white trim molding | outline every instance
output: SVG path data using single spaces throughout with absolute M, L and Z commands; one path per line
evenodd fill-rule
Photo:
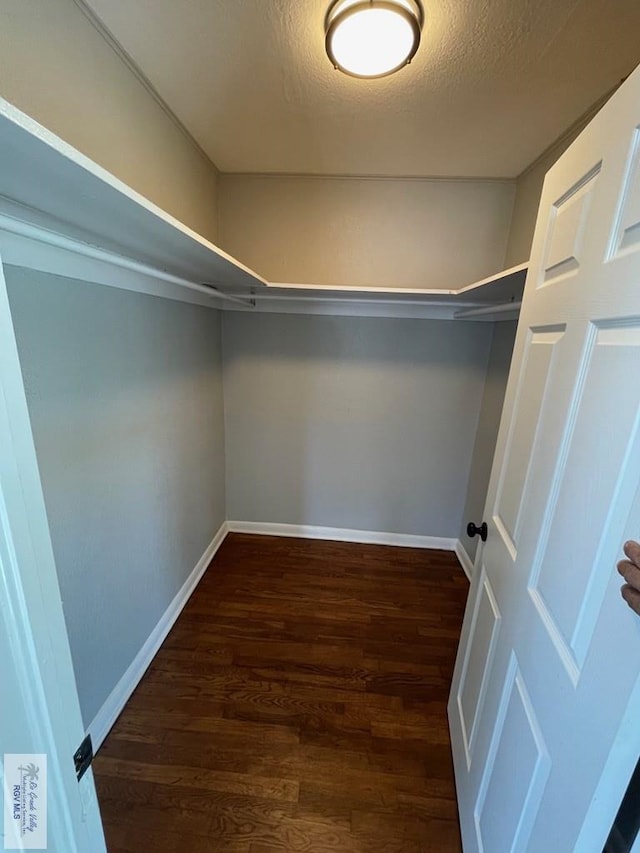
M 130 665 L 112 691 L 88 728 L 95 753 L 99 749 L 126 704 L 188 601 L 225 538 L 229 529 L 225 521 L 164 613 L 156 626 Z
M 461 540 L 457 540 L 454 550 L 457 557 L 469 581 L 471 581 L 473 574 L 474 564 Z
M 49 786 L 47 808 L 48 850 L 63 850 L 67 853 L 107 853 L 92 774 L 87 773 L 78 785 L 71 758 L 83 737 L 84 730 L 41 481 L 1 258 L 0 259 L 0 655 L 2 659 L 2 688 L 7 699 L 2 709 L 4 749 L 15 751 L 32 751 L 46 754 Z
M 440 550 L 455 551 L 457 539 L 451 538 L 351 529 L 305 525 L 258 522 L 228 521 L 228 531 L 235 533 L 316 539 L 364 544 L 374 544 Z

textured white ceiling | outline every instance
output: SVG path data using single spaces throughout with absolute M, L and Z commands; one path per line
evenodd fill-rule
M 85 0 L 216 164 L 223 172 L 515 177 L 593 103 L 640 62 L 640 1 L 636 0 L 425 0 L 426 22 L 419 52 L 412 65 L 390 78 L 368 81 L 352 79 L 332 69 L 324 51 L 323 23 L 327 0 Z

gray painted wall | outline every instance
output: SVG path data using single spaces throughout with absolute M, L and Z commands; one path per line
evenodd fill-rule
M 219 314 L 206 308 L 9 267 L 6 276 L 50 526 L 84 722 L 88 725 L 152 631 L 225 518 L 224 467 L 224 439 Z
M 271 281 L 318 284 L 422 288 L 457 288 L 497 272 L 503 268 L 515 191 L 514 182 L 483 180 L 439 180 L 247 175 L 221 175 L 219 185 L 220 245 Z
M 491 324 L 417 320 L 227 313 L 223 317 L 224 384 L 227 464 L 227 516 L 233 520 L 304 524 L 457 538 L 460 527 L 492 333 Z
M 0 95 L 181 221 L 212 241 L 217 237 L 217 169 L 160 105 L 73 0 L 0 0 Z
M 470 539 L 466 534 L 466 525 L 469 520 L 479 525 L 482 521 L 504 399 L 515 339 L 517 322 L 494 323 L 494 330 L 474 448 L 463 518 L 459 534 L 461 542 L 473 561 L 475 557 L 479 538 Z

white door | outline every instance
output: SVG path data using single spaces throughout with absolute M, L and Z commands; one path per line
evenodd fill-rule
M 5 777 L 5 753 L 46 755 L 47 811 L 47 850 L 68 853 L 104 853 L 105 845 L 91 770 L 77 783 L 73 756 L 84 735 L 52 549 L 6 290 L 0 258 L 0 764 L 2 780 L 0 791 L 16 779 Z M 35 837 L 18 835 L 11 820 L 0 831 L 2 849 L 43 849 L 29 846 Z M 43 762 L 38 762 L 39 784 L 45 783 Z
M 600 853 L 640 750 L 640 621 L 621 600 L 616 566 L 624 540 L 640 536 L 640 70 L 636 71 L 556 164 L 545 181 L 485 513 L 489 538 L 477 557 L 449 704 L 449 712 L 464 850 L 487 853 Z

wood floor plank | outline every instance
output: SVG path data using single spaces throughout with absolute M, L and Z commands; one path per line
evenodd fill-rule
M 94 769 L 109 853 L 218 853 L 430 853 L 457 853 L 461 850 L 446 711 L 446 704 L 468 586 L 456 557 L 448 552 L 233 534 L 228 536 L 94 761 Z

